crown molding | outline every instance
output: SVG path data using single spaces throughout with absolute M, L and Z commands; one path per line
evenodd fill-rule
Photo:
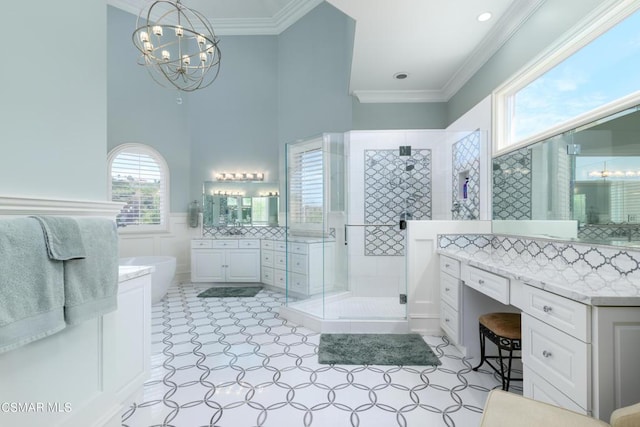
M 426 90 L 357 90 L 352 92 L 352 95 L 356 96 L 360 103 L 418 103 L 441 102 L 447 102 L 442 91 Z
M 122 208 L 123 203 L 106 201 L 50 199 L 0 196 L 0 216 L 44 215 L 97 216 L 110 217 L 115 218 Z
M 277 35 L 281 33 L 321 3 L 324 0 L 291 0 L 285 7 L 280 10 L 271 18 L 224 18 L 220 19 L 208 18 L 214 28 L 216 35 Z M 133 5 L 127 0 L 107 0 L 108 4 L 115 7 L 138 16 L 141 10 Z
M 544 2 L 546 0 L 516 0 L 508 9 L 498 22 L 468 57 L 459 69 L 455 72 L 451 78 L 443 87 L 441 91 L 446 102 L 465 85 L 471 78 L 513 35 Z

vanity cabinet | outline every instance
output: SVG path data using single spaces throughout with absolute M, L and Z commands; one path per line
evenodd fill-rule
M 260 241 L 256 239 L 198 239 L 192 241 L 191 254 L 191 282 L 260 282 Z
M 333 288 L 335 242 L 305 242 L 263 239 L 261 243 L 261 277 L 263 283 L 286 290 L 288 277 L 289 291 L 306 296 L 319 293 Z
M 457 345 L 461 343 L 460 324 L 460 270 L 460 261 L 444 256 L 440 256 L 440 295 L 441 299 L 440 310 L 440 326 L 453 343 Z

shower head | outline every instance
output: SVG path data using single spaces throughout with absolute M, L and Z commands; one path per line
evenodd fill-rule
M 408 164 L 410 165 L 406 165 L 405 170 L 408 171 L 412 171 L 415 167 L 415 165 L 413 164 Z

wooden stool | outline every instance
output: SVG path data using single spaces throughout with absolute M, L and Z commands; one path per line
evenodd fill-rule
M 500 375 L 502 382 L 502 389 L 508 392 L 509 386 L 511 381 L 522 381 L 522 378 L 512 378 L 511 373 L 512 363 L 513 359 L 521 359 L 521 356 L 514 356 L 512 352 L 521 350 L 521 315 L 518 313 L 490 313 L 479 316 L 479 330 L 481 350 L 481 357 L 480 364 L 472 370 L 476 371 L 486 362 L 494 371 Z M 486 356 L 485 351 L 485 339 L 488 339 L 498 347 L 498 356 Z M 505 363 L 503 355 L 503 351 L 508 351 L 507 367 L 505 373 Z M 499 368 L 491 363 L 489 359 L 499 359 Z

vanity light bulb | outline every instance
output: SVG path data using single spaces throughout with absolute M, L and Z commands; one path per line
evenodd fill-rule
M 162 53 L 162 59 L 165 61 L 169 61 L 170 59 L 170 52 L 166 50 L 163 50 Z
M 145 52 L 147 52 L 149 53 L 153 51 L 153 47 L 152 43 L 148 42 L 146 42 L 143 44 Z
M 175 35 L 178 37 L 182 37 L 184 35 L 184 31 L 182 27 L 181 26 L 177 26 L 175 29 Z
M 157 36 L 162 36 L 163 34 L 163 29 L 161 26 L 157 25 L 155 26 L 153 26 L 152 31 L 153 29 L 153 33 Z
M 185 65 L 189 65 L 190 63 L 190 56 L 188 55 L 183 55 L 182 57 L 182 61 Z
M 197 36 L 197 41 L 199 45 L 204 45 L 206 41 L 206 38 L 204 36 L 200 35 Z
M 149 36 L 147 32 L 143 31 L 141 31 L 139 36 L 140 40 L 143 44 L 147 42 L 149 42 Z

